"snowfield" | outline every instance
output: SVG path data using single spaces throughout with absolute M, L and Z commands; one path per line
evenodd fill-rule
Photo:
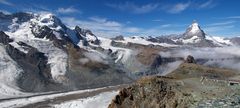
M 92 92 L 105 89 L 111 87 L 119 87 L 117 86 L 109 86 L 109 87 L 105 87 L 93 89 L 81 90 L 68 92 L 62 93 L 51 94 L 47 94 L 36 96 L 32 96 L 21 98 L 6 100 L 0 101 L 0 107 L 3 108 L 12 108 L 23 107 L 27 105 L 45 101 L 53 99 L 59 97 L 71 95 L 75 94 L 75 95 Z M 69 101 L 65 103 L 66 102 L 56 105 L 52 105 L 53 107 L 62 108 L 96 108 L 94 107 L 92 106 L 98 106 L 97 108 L 104 108 L 109 104 L 110 104 L 112 98 L 119 92 L 115 91 L 110 91 L 106 92 L 103 92 L 97 95 L 92 97 L 84 98 L 77 100 Z M 80 106 L 84 106 L 85 107 L 80 107 Z M 77 107 L 74 107 L 75 106 Z
M 117 42 L 127 43 L 126 44 L 129 42 L 138 44 L 147 45 L 152 45 L 150 44 L 154 45 L 158 45 L 166 47 L 177 47 L 178 45 L 171 44 L 165 43 L 157 43 L 148 41 L 144 38 L 142 38 L 138 36 L 134 36 L 130 37 L 124 37 L 124 40 L 118 41 Z
M 87 98 L 71 101 L 65 102 L 60 104 L 54 105 L 52 106 L 55 108 L 107 108 L 111 101 L 113 99 L 116 94 L 117 96 L 118 91 L 114 91 L 110 92 L 105 92 L 95 96 Z

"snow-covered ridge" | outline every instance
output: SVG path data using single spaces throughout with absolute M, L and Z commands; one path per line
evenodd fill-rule
M 210 40 L 216 44 L 221 46 L 228 45 L 233 46 L 234 44 L 229 40 L 231 39 L 227 39 L 223 37 L 211 36 L 206 36 L 206 39 L 209 40 Z
M 181 41 L 186 44 L 189 43 L 196 43 L 200 41 L 201 39 L 197 36 L 193 36 L 192 38 L 188 39 L 182 39 Z
M 35 48 L 39 51 L 45 53 L 45 54 L 48 58 L 48 63 L 50 64 L 51 68 L 51 74 L 53 78 L 54 79 L 58 82 L 62 82 L 59 78 L 60 76 L 65 75 L 66 71 L 67 71 L 66 66 L 67 68 L 67 54 L 63 50 L 58 48 L 53 45 L 53 42 L 45 38 L 37 38 L 33 33 L 33 32 L 38 33 L 39 29 L 44 26 L 46 26 L 55 31 L 54 33 L 58 39 L 61 39 L 60 33 L 57 31 L 64 30 L 64 26 L 60 24 L 60 20 L 56 19 L 54 15 L 49 13 L 47 14 L 34 14 L 33 18 L 26 22 L 20 23 L 22 24 L 16 23 L 18 22 L 18 18 L 14 18 L 11 25 L 9 25 L 9 30 L 4 32 L 14 40 L 11 44 L 12 45 L 16 48 L 25 53 L 29 52 L 25 50 L 24 49 L 23 47 L 18 45 L 18 42 L 23 42 Z
M 147 38 L 142 37 L 138 36 L 133 36 L 131 37 L 124 37 L 124 40 L 115 40 L 118 42 L 127 43 L 125 44 L 129 43 L 127 42 L 134 43 L 145 45 L 158 45 L 166 47 L 175 47 L 179 45 L 177 45 L 166 43 L 160 43 L 147 41 Z

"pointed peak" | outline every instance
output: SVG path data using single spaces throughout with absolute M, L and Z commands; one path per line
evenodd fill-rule
M 201 31 L 201 29 L 199 25 L 196 20 L 193 20 L 192 24 L 189 26 L 190 31 L 188 32 L 195 33 Z
M 201 38 L 205 38 L 205 32 L 204 34 L 203 29 L 202 31 L 199 25 L 196 20 L 193 20 L 192 24 L 190 25 L 184 34 L 184 35 L 186 38 L 190 38 L 194 36 L 201 37 Z
M 198 23 L 197 20 L 193 20 L 192 24 L 197 23 Z

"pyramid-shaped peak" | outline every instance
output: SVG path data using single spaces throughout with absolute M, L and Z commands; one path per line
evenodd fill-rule
M 199 25 L 195 19 L 193 22 L 189 27 L 190 31 L 189 32 L 193 33 L 193 34 L 201 31 L 201 29 Z
M 205 38 L 205 33 L 204 32 L 200 27 L 197 21 L 195 20 L 193 20 L 192 24 L 189 26 L 184 34 L 184 37 L 187 38 L 192 38 L 194 36 L 200 37 L 201 38 Z

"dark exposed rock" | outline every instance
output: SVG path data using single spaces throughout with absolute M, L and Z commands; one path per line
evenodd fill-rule
M 240 45 L 240 37 L 233 37 L 235 38 L 231 38 L 230 40 L 233 44 Z
M 108 54 L 111 54 L 113 52 L 112 49 L 108 49 Z
M 112 39 L 112 40 L 116 40 L 123 41 L 124 39 L 125 38 L 121 35 L 117 36 L 113 38 Z
M 193 56 L 189 55 L 188 55 L 185 61 L 185 63 L 196 63 L 196 62 Z
M 40 91 L 44 91 L 48 89 L 43 87 L 41 88 L 37 87 L 37 86 L 46 84 L 47 83 L 51 82 L 51 80 L 52 80 L 50 67 L 47 60 L 48 60 L 44 53 L 39 52 L 37 49 L 28 46 L 30 50 L 26 53 L 20 51 L 12 46 L 13 45 L 8 44 L 6 48 L 6 50 L 9 55 L 13 60 L 17 62 L 20 67 L 24 70 L 24 73 L 21 74 L 23 75 L 19 77 L 18 81 L 19 87 L 26 91 L 33 92 Z M 32 80 L 33 79 L 35 80 Z
M 170 81 L 173 79 L 166 77 L 162 77 L 158 76 L 160 77 L 145 77 L 138 80 L 136 84 L 134 84 L 127 88 L 122 89 L 119 93 L 112 101 L 108 108 L 142 108 L 140 107 L 147 108 L 172 108 L 183 107 L 187 107 L 187 100 L 189 99 L 185 98 L 182 100 L 178 99 L 179 96 L 183 95 L 183 94 L 179 92 L 172 86 L 176 85 Z M 192 97 L 190 96 L 184 96 L 187 97 Z
M 33 33 L 35 37 L 39 38 L 43 38 L 46 37 L 48 39 L 53 40 L 54 36 L 53 38 L 50 34 L 52 31 L 49 27 L 45 26 L 39 27 L 41 26 L 36 25 L 32 27 L 34 28 L 38 28 L 40 29 L 35 29 L 38 31 L 34 31 L 32 28 L 32 33 Z
M 152 64 L 151 63 L 151 68 L 156 68 L 162 64 L 162 58 L 159 54 L 158 56 L 156 56 Z
M 18 23 L 22 24 L 20 23 L 25 22 L 31 19 L 32 17 L 33 19 L 33 14 L 23 12 L 19 12 L 17 13 L 13 13 L 11 17 L 14 18 L 18 18 L 17 23 Z
M 83 45 L 86 46 L 88 45 L 88 41 L 86 38 L 87 33 L 88 34 L 96 38 L 94 40 L 90 40 L 89 42 L 93 43 L 91 44 L 99 45 L 100 44 L 100 40 L 89 30 L 83 29 L 78 26 L 77 27 L 76 25 L 75 30 L 80 41 L 81 39 L 83 41 Z
M 8 37 L 10 36 L 6 35 L 3 31 L 0 31 L 0 43 L 2 43 L 6 45 L 7 44 L 10 42 L 14 41 Z
M 89 30 L 80 28 L 79 26 L 76 26 L 75 29 L 78 33 L 84 36 L 88 35 L 86 34 L 95 35 Z
M 151 37 L 146 40 L 148 41 L 160 43 L 164 43 L 173 44 L 177 44 L 175 42 L 170 39 L 166 37 L 157 37 L 155 38 Z
M 58 31 L 59 35 L 61 39 L 56 38 L 58 37 L 52 32 L 57 32 L 53 30 L 46 26 L 41 26 L 43 27 L 37 27 L 40 28 L 36 30 L 38 31 L 34 31 L 32 28 L 32 33 L 33 33 L 35 37 L 40 38 L 45 38 L 51 40 L 49 41 L 53 41 L 54 46 L 58 47 L 59 48 L 64 49 L 64 45 L 68 44 L 66 43 L 71 43 L 71 44 L 75 43 L 69 38 L 70 37 L 64 36 L 63 37 L 64 33 L 63 31 Z

